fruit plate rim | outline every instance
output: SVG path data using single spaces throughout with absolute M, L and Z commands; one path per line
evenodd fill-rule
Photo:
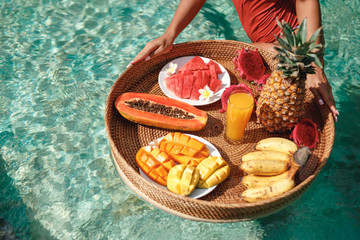
M 209 101 L 205 101 L 186 99 L 179 98 L 175 94 L 168 90 L 165 84 L 165 79 L 168 75 L 167 72 L 171 63 L 177 64 L 177 69 L 179 69 L 183 66 L 190 60 L 197 56 L 185 56 L 173 59 L 163 66 L 158 76 L 158 80 L 160 88 L 167 97 L 175 99 L 189 104 L 195 106 L 202 106 L 211 104 L 221 99 L 222 94 L 226 88 L 230 86 L 231 79 L 229 74 L 227 70 L 219 63 L 212 59 L 200 56 L 199 56 L 206 64 L 211 60 L 215 62 L 221 69 L 222 73 L 218 75 L 218 79 L 222 81 L 222 84 L 220 90 L 216 92 L 213 96 Z
M 209 150 L 209 156 L 216 156 L 221 157 L 220 153 L 215 146 L 206 140 L 202 138 L 195 135 L 189 134 L 185 134 L 184 132 L 184 134 L 196 139 L 197 140 L 205 144 Z M 211 187 L 206 189 L 196 188 L 195 189 L 190 195 L 186 196 L 192 198 L 197 199 L 203 197 L 213 191 L 217 186 L 217 185 Z M 139 172 L 142 177 L 154 184 L 162 188 L 167 190 L 167 187 L 159 184 L 150 179 L 139 167 Z M 157 146 L 164 137 L 164 136 L 161 137 L 156 139 L 149 143 L 148 146 Z

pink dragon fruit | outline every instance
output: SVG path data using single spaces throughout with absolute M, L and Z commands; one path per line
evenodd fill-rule
M 293 130 L 290 135 L 290 139 L 293 139 L 295 143 L 296 143 L 298 147 L 308 147 L 311 149 L 315 148 L 317 142 L 319 142 L 319 138 L 318 134 L 317 125 L 312 120 L 304 118 L 295 125 Z
M 237 85 L 230 85 L 230 86 L 226 88 L 221 97 L 222 107 L 222 109 L 220 109 L 220 113 L 222 113 L 226 112 L 227 107 L 228 99 L 231 93 L 236 90 L 244 90 L 249 93 L 254 97 L 253 93 L 251 88 L 242 83 L 241 83 Z M 256 99 L 254 98 L 255 99 L 255 103 L 256 103 Z M 254 108 L 255 110 L 255 107 Z
M 265 74 L 265 66 L 262 58 L 258 51 L 248 50 L 244 48 L 240 49 L 242 50 L 237 50 L 236 53 L 238 56 L 233 59 L 234 64 L 235 66 L 235 70 L 239 71 L 240 76 L 244 78 L 248 81 L 253 81 L 257 84 L 265 84 L 267 79 L 270 75 L 271 74 Z

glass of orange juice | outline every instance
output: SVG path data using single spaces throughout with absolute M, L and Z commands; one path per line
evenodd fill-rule
M 226 136 L 228 140 L 237 142 L 243 138 L 245 129 L 248 123 L 252 113 L 254 105 L 254 100 L 253 96 L 249 93 L 243 90 L 237 90 L 232 93 L 229 97 L 227 106 L 226 115 Z

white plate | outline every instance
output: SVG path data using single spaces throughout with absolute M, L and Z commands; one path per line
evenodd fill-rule
M 217 156 L 221 157 L 221 155 L 219 151 L 210 143 L 204 139 L 200 137 L 193 135 L 189 134 L 185 134 L 191 137 L 196 139 L 201 142 L 204 143 L 209 150 L 209 156 Z M 217 185 L 213 186 L 213 187 L 205 189 L 195 188 L 195 190 L 189 195 L 186 197 L 196 198 L 200 198 L 208 194 L 212 191 L 217 187 Z M 149 181 L 165 189 L 167 189 L 168 188 L 157 183 L 152 180 L 139 168 L 140 174 L 143 177 Z M 155 140 L 148 145 L 152 146 L 158 146 L 163 137 L 162 137 Z
M 167 96 L 174 99 L 179 100 L 192 105 L 194 106 L 198 106 L 207 105 L 215 102 L 222 98 L 221 97 L 221 96 L 225 89 L 225 88 L 230 86 L 230 77 L 226 69 L 220 64 L 213 60 L 214 62 L 218 64 L 222 72 L 222 73 L 218 75 L 218 79 L 222 81 L 222 85 L 219 91 L 216 92 L 212 98 L 208 101 L 193 100 L 187 99 L 178 98 L 173 92 L 169 91 L 165 85 L 165 83 L 164 79 L 169 76 L 167 72 L 169 68 L 170 63 L 177 64 L 177 69 L 175 70 L 178 70 L 183 66 L 190 60 L 196 56 L 187 56 L 185 57 L 181 57 L 173 60 L 166 64 L 161 70 L 158 77 L 159 84 L 161 89 L 164 93 Z M 207 64 L 210 60 L 209 58 L 201 57 L 204 61 Z

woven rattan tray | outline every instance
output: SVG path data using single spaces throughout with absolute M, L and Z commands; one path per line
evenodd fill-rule
M 113 159 L 119 173 L 125 184 L 144 200 L 165 211 L 183 218 L 194 220 L 213 222 L 229 222 L 253 219 L 265 216 L 278 211 L 296 200 L 305 192 L 326 163 L 332 149 L 334 138 L 334 122 L 329 110 L 325 107 L 321 107 L 312 101 L 313 95 L 308 91 L 304 106 L 307 114 L 303 117 L 312 119 L 318 125 L 320 135 L 319 142 L 314 150 L 312 156 L 304 168 L 299 170 L 297 177 L 297 186 L 289 192 L 273 199 L 255 203 L 247 203 L 240 200 L 239 195 L 244 189 L 240 182 L 243 173 L 239 170 L 240 159 L 243 154 L 253 150 L 256 142 L 264 138 L 272 136 L 289 137 L 289 133 L 275 134 L 268 133 L 257 123 L 254 114 L 247 127 L 245 143 L 240 145 L 229 145 L 224 138 L 224 130 L 225 114 L 218 113 L 221 108 L 221 101 L 205 106 L 197 107 L 207 111 L 209 117 L 207 125 L 203 130 L 195 132 L 189 132 L 205 139 L 214 145 L 220 152 L 222 156 L 229 164 L 231 168 L 230 176 L 213 191 L 209 194 L 200 199 L 194 199 L 177 195 L 165 189 L 161 188 L 146 180 L 140 175 L 135 159 L 136 154 L 139 148 L 158 138 L 167 134 L 169 130 L 135 124 L 125 119 L 119 114 L 114 106 L 115 98 L 124 92 L 144 92 L 159 95 L 163 95 L 158 84 L 158 74 L 162 67 L 171 60 L 183 56 L 202 56 L 212 59 L 223 65 L 230 74 L 231 84 L 247 83 L 235 73 L 233 62 L 236 50 L 245 47 L 249 49 L 257 49 L 252 46 L 241 42 L 224 40 L 220 41 L 214 40 L 189 42 L 175 45 L 170 53 L 152 59 L 130 67 L 118 78 L 111 89 L 107 99 L 105 113 L 105 125 Z M 262 49 L 258 50 L 265 60 L 270 71 L 274 69 L 275 65 L 274 55 L 270 52 Z M 255 90 L 254 86 L 249 85 Z

